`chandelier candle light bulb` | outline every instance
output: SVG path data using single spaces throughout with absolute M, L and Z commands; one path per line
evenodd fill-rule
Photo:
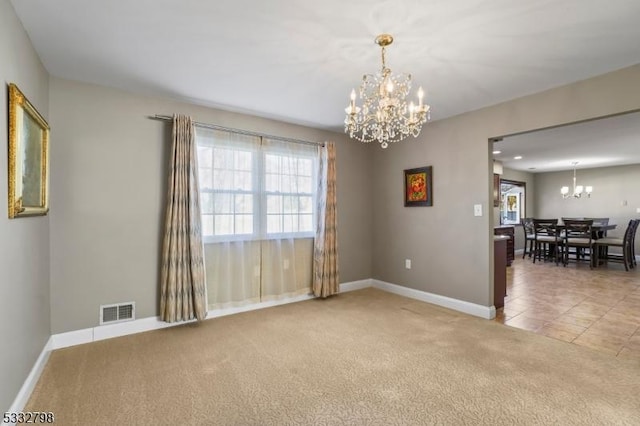
M 355 102 L 356 96 L 355 89 L 352 89 L 351 96 L 351 103 L 350 108 L 351 112 L 354 112 L 355 110 Z
M 413 102 L 407 103 L 406 98 L 409 94 L 411 87 L 411 74 L 392 74 L 391 70 L 386 67 L 385 56 L 385 48 L 393 42 L 393 37 L 388 34 L 381 34 L 374 40 L 382 48 L 382 70 L 378 73 L 364 75 L 359 91 L 360 98 L 362 102 L 362 108 L 356 106 L 356 91 L 352 89 L 349 106 L 345 110 L 345 131 L 349 136 L 362 142 L 378 141 L 382 148 L 388 148 L 388 143 L 402 140 L 409 136 L 418 137 L 423 124 L 430 119 L 430 106 L 424 103 L 425 91 L 420 87 L 417 92 L 418 102 L 417 106 Z

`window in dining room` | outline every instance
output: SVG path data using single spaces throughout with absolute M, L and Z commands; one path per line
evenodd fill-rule
M 525 217 L 526 184 L 525 182 L 502 179 L 500 181 L 500 223 L 503 225 L 520 224 L 521 219 Z

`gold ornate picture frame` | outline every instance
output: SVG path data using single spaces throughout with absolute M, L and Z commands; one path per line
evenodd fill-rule
M 11 83 L 9 87 L 9 126 L 8 175 L 9 179 L 8 198 L 8 217 L 13 218 L 41 215 L 46 215 L 48 211 L 48 190 L 49 170 L 48 166 L 49 154 L 49 125 L 28 100 L 15 84 Z

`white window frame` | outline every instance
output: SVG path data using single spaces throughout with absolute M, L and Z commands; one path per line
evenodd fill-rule
M 318 172 L 317 161 L 313 161 L 318 157 L 306 154 L 299 154 L 289 155 L 289 151 L 273 149 L 264 149 L 261 158 L 263 164 L 261 177 L 263 177 L 262 182 L 263 186 L 261 190 L 263 210 L 260 215 L 261 222 L 261 228 L 264 232 L 263 239 L 307 238 L 313 238 L 315 235 L 315 226 L 317 215 L 317 186 Z M 300 159 L 310 159 L 312 164 L 311 179 L 311 193 L 291 192 L 278 192 L 267 191 L 264 185 L 266 185 L 266 157 L 268 154 L 283 155 Z M 269 233 L 267 231 L 267 195 L 293 196 L 299 199 L 302 196 L 311 196 L 312 210 L 311 218 L 312 228 L 308 231 Z M 284 212 L 278 216 L 285 216 Z M 299 219 L 300 213 L 296 213 Z
M 252 157 L 252 191 L 245 190 L 221 189 L 222 190 L 200 188 L 200 194 L 207 193 L 214 195 L 217 194 L 230 194 L 234 195 L 239 194 L 253 195 L 253 228 L 252 233 L 248 234 L 206 235 L 202 235 L 204 243 L 212 243 L 232 241 L 241 241 L 256 240 L 255 236 L 258 231 L 258 225 L 255 220 L 256 212 L 259 202 L 258 200 L 260 193 L 256 170 L 256 163 L 259 156 L 259 150 L 247 148 L 235 148 L 231 146 L 225 147 L 218 145 L 205 144 L 204 146 L 209 147 L 213 149 L 217 148 L 228 149 L 238 151 L 250 152 Z M 213 230 L 215 233 L 215 202 L 214 204 L 214 212 L 210 214 L 201 212 L 201 216 L 209 215 L 213 216 Z M 212 174 L 214 170 L 213 163 L 211 163 Z
M 214 149 L 218 147 L 225 149 L 252 152 L 252 191 L 242 190 L 221 190 L 200 188 L 200 194 L 208 193 L 213 195 L 218 194 L 248 194 L 253 195 L 253 232 L 249 234 L 202 235 L 204 244 L 239 241 L 271 240 L 292 238 L 294 239 L 313 238 L 315 234 L 315 225 L 317 221 L 317 200 L 318 166 L 317 156 L 303 153 L 291 154 L 289 150 L 265 147 L 262 143 L 254 149 L 243 147 L 235 147 L 231 144 L 226 146 L 206 143 L 201 145 L 196 130 L 196 143 L 198 147 L 202 146 Z M 266 192 L 266 158 L 267 154 L 283 155 L 312 160 L 311 193 L 275 192 Z M 267 233 L 267 195 L 278 195 L 299 197 L 304 196 L 312 196 L 312 227 L 310 231 L 293 232 Z M 215 230 L 215 205 L 213 213 L 201 213 L 202 217 L 209 215 L 214 215 L 213 233 Z M 213 162 L 211 164 L 213 173 Z M 295 214 L 300 216 L 299 212 Z

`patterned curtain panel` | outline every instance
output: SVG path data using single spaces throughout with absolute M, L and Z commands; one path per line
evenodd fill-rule
M 201 230 L 201 216 L 198 180 L 198 168 L 193 124 L 190 117 L 173 115 L 172 151 L 169 176 L 165 226 L 163 240 L 161 275 L 161 283 L 160 316 L 163 321 L 170 322 L 183 321 L 193 319 L 203 320 L 207 314 L 207 299 L 204 266 L 204 254 Z
M 337 247 L 337 208 L 336 185 L 336 151 L 334 142 L 328 142 L 321 148 L 318 175 L 318 204 L 317 213 L 318 221 L 316 231 L 314 246 L 313 273 L 313 292 L 316 297 L 327 297 L 339 292 L 338 252 Z

